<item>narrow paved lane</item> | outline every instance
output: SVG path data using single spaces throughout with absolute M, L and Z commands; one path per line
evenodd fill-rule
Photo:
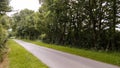
M 48 48 L 43 47 L 35 45 L 35 44 L 28 43 L 20 40 L 15 40 L 15 41 L 25 48 L 27 50 L 37 57 L 39 59 L 44 63 L 51 68 L 119 68 L 119 67 L 104 63 L 96 61 L 82 57 L 70 54 L 55 50 Z

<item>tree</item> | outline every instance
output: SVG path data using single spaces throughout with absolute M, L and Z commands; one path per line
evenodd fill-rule
M 91 49 L 100 50 L 116 50 L 118 43 L 116 46 L 116 41 L 117 41 L 115 37 L 116 37 L 116 25 L 120 23 L 118 22 L 119 18 L 119 4 L 118 6 L 119 0 L 113 0 L 115 1 L 107 0 L 108 1 L 104 0 L 63 0 L 65 1 L 59 0 L 54 0 L 48 1 L 50 0 L 43 0 L 45 1 L 41 1 L 42 5 L 40 11 L 44 11 L 40 14 L 44 14 L 44 12 L 47 16 L 43 18 L 44 22 L 46 22 L 48 27 L 47 27 L 46 31 L 49 31 L 47 32 L 46 33 L 46 37 L 49 42 L 60 44 L 67 44 L 75 47 L 79 47 Z
M 60 44 L 64 45 L 68 45 L 71 47 L 83 48 L 87 49 L 100 50 L 110 51 L 111 50 L 115 51 L 119 51 L 119 43 L 120 39 L 118 39 L 120 33 L 116 28 L 120 27 L 118 26 L 120 21 L 120 9 L 119 0 L 77 0 L 39 0 L 41 4 L 41 8 L 40 6 L 39 12 L 32 12 L 32 13 L 27 10 L 28 11 L 22 11 L 14 15 L 13 18 L 15 22 L 15 25 L 12 27 L 15 28 L 16 34 L 18 37 L 32 39 L 37 39 L 36 37 L 40 36 L 44 36 L 44 38 L 42 38 L 42 40 L 48 43 Z
M 11 7 L 9 5 L 9 0 L 1 0 L 0 3 L 0 16 L 5 14 L 6 12 L 11 11 Z
M 37 23 L 38 25 L 38 21 L 39 19 L 37 13 L 34 12 L 34 11 L 26 9 L 25 9 L 23 10 L 22 10 L 18 13 L 14 14 L 13 17 L 14 22 L 12 23 L 14 23 L 13 26 L 13 31 L 17 32 L 16 33 L 16 36 L 20 38 L 24 38 L 33 40 L 38 38 L 39 34 L 40 36 L 40 31 L 37 30 L 39 29 Z
M 6 28 L 8 23 L 7 19 L 10 19 L 6 16 L 7 18 L 6 20 L 5 17 L 1 17 L 4 16 L 6 12 L 10 11 L 9 0 L 0 0 L 0 61 L 2 61 L 3 60 L 2 55 L 5 53 L 3 51 L 5 47 L 5 45 L 7 38 L 8 34 L 7 33 L 7 28 Z

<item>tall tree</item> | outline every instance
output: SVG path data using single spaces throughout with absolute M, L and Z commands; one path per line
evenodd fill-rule
M 63 0 L 39 0 L 41 4 L 41 6 L 39 10 L 39 12 L 28 14 L 25 12 L 26 13 L 21 13 L 21 12 L 13 16 L 17 25 L 15 25 L 17 28 L 18 36 L 25 38 L 27 36 L 31 37 L 31 36 L 35 37 L 40 36 L 40 37 L 44 35 L 44 40 L 42 37 L 42 40 L 46 42 L 51 43 L 59 44 L 68 45 L 71 47 L 76 47 L 88 49 L 100 50 L 104 50 L 108 51 L 113 50 L 120 50 L 118 44 L 119 46 L 119 43 L 120 39 L 119 39 L 115 37 L 119 37 L 120 32 L 116 30 L 116 28 L 120 27 L 118 26 L 120 21 L 120 4 L 119 6 L 120 0 Z M 18 25 L 17 23 L 18 21 Z

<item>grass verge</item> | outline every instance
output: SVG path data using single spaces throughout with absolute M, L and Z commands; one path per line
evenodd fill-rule
M 45 43 L 40 41 L 34 41 L 26 40 L 22 40 L 28 42 L 42 46 L 54 49 L 69 53 L 81 56 L 92 59 L 103 62 L 115 65 L 120 66 L 120 53 L 112 52 L 108 52 L 110 53 L 106 52 L 99 52 L 88 50 L 73 48 L 67 47 L 58 45 L 50 44 Z
M 13 40 L 9 40 L 7 43 L 8 46 L 9 44 L 10 51 L 8 55 L 9 63 L 9 68 L 48 68 L 46 65 L 41 62 L 34 56 L 22 47 L 14 41 Z

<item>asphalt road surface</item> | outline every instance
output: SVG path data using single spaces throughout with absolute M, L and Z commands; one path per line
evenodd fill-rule
M 119 67 L 112 65 L 96 61 L 86 58 L 74 55 L 59 51 L 44 47 L 33 44 L 19 40 L 15 40 L 15 41 L 25 48 L 27 50 L 30 52 L 40 60 L 44 63 L 50 68 L 120 68 L 120 67 Z

